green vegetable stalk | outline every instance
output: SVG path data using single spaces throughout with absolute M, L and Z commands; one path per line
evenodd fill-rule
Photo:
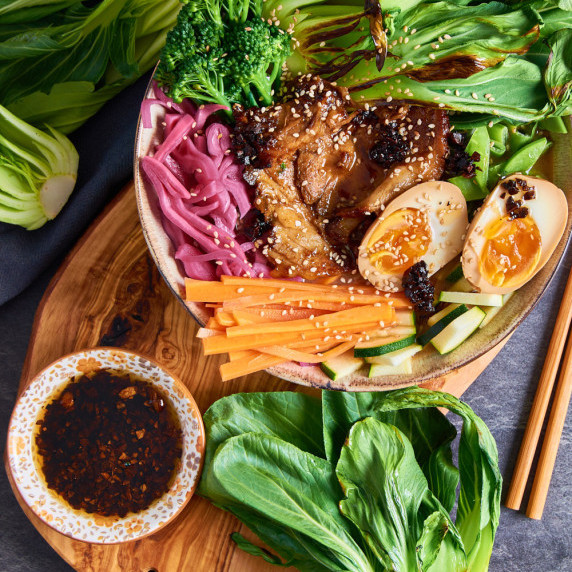
M 104 104 L 156 64 L 168 31 L 174 25 L 180 6 L 179 0 L 102 0 L 98 2 L 81 2 L 69 0 L 23 2 L 19 0 L 7 0 L 0 3 L 0 103 L 27 122 L 36 125 L 48 124 L 66 134 L 72 132 L 98 111 Z
M 287 63 L 293 73 L 310 71 L 348 88 L 354 99 L 371 102 L 401 100 L 439 107 L 461 113 L 452 117 L 457 128 L 471 128 L 504 118 L 514 125 L 572 113 L 571 93 L 572 89 L 572 10 L 569 3 L 540 0 L 525 2 L 406 1 L 379 0 L 347 0 L 343 0 L 333 6 L 324 0 L 299 6 L 300 12 L 294 16 L 287 7 L 275 13 L 283 26 L 292 26 L 297 49 Z
M 298 393 L 256 393 L 232 395 L 215 402 L 204 415 L 207 437 L 207 448 L 199 492 L 220 507 L 233 513 L 278 555 L 272 554 L 234 533 L 233 538 L 241 549 L 280 566 L 293 566 L 302 571 L 483 572 L 487 570 L 500 513 L 501 479 L 495 442 L 483 421 L 466 405 L 451 395 L 415 388 L 385 392 L 358 393 L 322 391 L 322 400 Z M 437 410 L 443 406 L 463 418 L 458 468 L 453 463 L 451 444 L 457 432 L 452 424 Z M 454 523 L 451 516 L 459 486 L 457 515 Z
M 76 183 L 78 164 L 78 154 L 69 139 L 49 126 L 45 132 L 31 126 L 0 106 L 0 221 L 22 226 L 29 230 L 36 229 L 55 217 L 66 203 Z

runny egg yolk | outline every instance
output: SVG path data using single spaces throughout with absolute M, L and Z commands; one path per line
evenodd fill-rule
M 427 252 L 431 243 L 432 233 L 428 218 L 425 212 L 412 208 L 404 208 L 394 212 L 381 221 L 371 236 L 367 246 L 367 255 L 372 264 L 382 273 L 393 275 L 401 275 L 411 266 L 419 261 Z
M 529 216 L 512 220 L 506 216 L 491 222 L 484 231 L 485 241 L 479 260 L 479 268 L 484 278 L 491 284 L 497 287 L 507 287 L 518 286 L 526 281 L 533 273 L 541 256 L 541 236 L 538 228 L 533 218 Z

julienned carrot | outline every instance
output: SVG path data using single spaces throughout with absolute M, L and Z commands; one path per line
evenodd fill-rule
M 229 362 L 220 366 L 221 378 L 225 381 L 274 366 L 289 361 L 293 361 L 291 357 L 287 358 L 276 355 L 272 355 L 255 352 L 249 352 L 248 354 L 232 356 L 235 358 Z M 354 346 L 356 342 L 342 342 L 344 343 L 334 345 L 330 350 L 324 352 L 320 360 L 324 361 L 340 355 Z M 300 353 L 309 360 L 316 357 L 311 354 Z M 306 363 L 318 363 L 316 362 L 306 361 Z
M 410 304 L 402 294 L 384 293 L 368 286 L 326 285 L 268 279 L 264 279 L 229 277 L 226 282 L 193 280 L 189 278 L 185 279 L 187 301 L 212 303 L 230 301 L 258 296 L 263 297 L 267 294 L 271 298 L 261 303 L 271 303 L 275 299 L 274 295 L 284 301 L 288 301 L 289 296 L 295 301 L 311 300 L 327 302 L 345 302 L 349 304 L 373 304 L 384 299 L 393 300 L 396 307 L 401 305 L 410 306 Z
M 305 308 L 288 308 L 282 305 L 281 309 L 271 309 L 247 308 L 243 310 L 236 310 L 231 313 L 237 325 L 258 323 L 295 320 L 308 318 L 313 315 L 316 316 L 322 315 L 327 312 L 320 310 L 317 311 Z
M 225 311 L 221 308 L 215 309 L 215 314 L 214 316 L 219 325 L 223 327 L 231 327 L 239 324 L 231 313 Z
M 324 332 L 324 330 L 316 328 L 314 331 L 302 332 L 293 332 L 274 334 L 268 334 L 246 335 L 233 337 L 229 337 L 225 334 L 208 337 L 204 337 L 202 341 L 205 355 L 210 355 L 250 349 L 271 345 L 284 345 L 292 342 L 310 340 L 318 340 L 326 338 L 335 339 L 334 332 Z M 379 327 L 378 321 L 367 324 L 350 325 L 344 327 L 344 334 L 352 334 L 372 330 Z
M 346 291 L 361 294 L 376 294 L 377 289 L 372 286 L 362 285 L 321 283 L 311 282 L 299 282 L 291 280 L 284 280 L 268 278 L 251 278 L 231 276 L 222 276 L 221 280 L 223 284 L 237 286 L 259 286 L 272 287 L 277 289 L 294 290 L 328 292 L 335 290 Z
M 333 348 L 327 351 L 313 352 L 306 352 L 298 350 L 285 346 L 279 346 L 277 345 L 258 348 L 259 352 L 284 358 L 290 361 L 295 361 L 305 363 L 321 363 L 346 351 L 355 345 L 356 342 L 344 342 L 340 344 L 336 342 L 329 345 Z M 338 348 L 342 346 L 344 349 L 340 351 Z
M 342 302 L 348 306 L 357 305 L 362 305 L 389 304 L 395 307 L 411 307 L 410 303 L 403 295 L 392 294 L 385 296 L 350 294 L 344 292 L 334 291 L 325 293 L 308 291 L 292 291 L 288 292 L 265 294 L 258 294 L 225 300 L 223 304 L 224 309 L 230 311 L 247 307 L 256 306 L 272 303 L 281 303 L 299 301 L 304 300 L 318 302 Z
M 220 372 L 222 380 L 226 381 L 252 373 L 263 370 L 287 361 L 283 358 L 264 354 L 260 354 L 253 358 L 248 357 L 225 363 L 220 366 Z
M 338 312 L 302 319 L 279 322 L 268 322 L 234 326 L 226 329 L 226 335 L 230 337 L 261 334 L 270 334 L 292 332 L 303 332 L 312 331 L 318 328 L 344 328 L 348 325 L 377 322 L 380 327 L 390 324 L 396 312 L 389 306 L 385 304 L 379 307 L 365 306 L 352 308 Z
M 215 281 L 204 281 L 185 278 L 186 298 L 187 301 L 212 303 L 253 295 L 270 294 L 274 292 L 278 292 L 279 288 L 260 285 L 237 286 L 233 285 L 226 285 L 221 282 Z
M 229 361 L 233 361 L 247 357 L 253 358 L 261 353 L 255 350 L 242 350 L 244 351 L 230 352 L 229 351 L 228 358 L 229 356 Z

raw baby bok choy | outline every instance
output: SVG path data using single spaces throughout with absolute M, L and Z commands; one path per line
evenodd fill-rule
M 495 442 L 483 421 L 466 405 L 451 395 L 415 388 L 387 392 L 365 393 L 322 392 L 322 401 L 306 395 L 288 392 L 239 394 L 220 399 L 206 412 L 207 450 L 199 492 L 243 521 L 273 552 L 255 545 L 236 533 L 232 536 L 240 548 L 269 562 L 306 571 L 367 571 L 480 572 L 487 571 L 500 512 L 501 479 Z M 437 408 L 444 407 L 463 418 L 457 469 L 453 462 L 451 444 L 457 434 L 455 428 Z M 457 511 L 454 523 L 450 515 L 457 500 Z
M 3 0 L 0 5 L 0 103 L 25 121 L 38 126 L 48 124 L 66 134 L 71 133 L 93 115 L 109 100 L 155 65 L 169 29 L 174 25 L 180 6 L 179 0 L 104 0 L 84 2 L 73 0 L 23 2 L 19 0 Z
M 0 105 L 0 221 L 22 226 L 29 230 L 36 229 L 55 217 L 66 203 L 76 183 L 78 164 L 78 153 L 67 137 L 50 127 L 45 132 L 26 123 Z

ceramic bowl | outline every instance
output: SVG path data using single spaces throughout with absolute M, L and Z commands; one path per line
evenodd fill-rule
M 565 233 L 549 261 L 539 273 L 513 296 L 499 314 L 485 327 L 472 336 L 458 348 L 449 354 L 442 356 L 428 348 L 415 356 L 413 374 L 387 377 L 368 378 L 365 371 L 334 381 L 330 380 L 317 366 L 303 366 L 290 362 L 268 369 L 272 374 L 289 381 L 315 387 L 354 391 L 366 391 L 398 388 L 413 385 L 443 376 L 473 361 L 492 349 L 514 330 L 533 308 L 548 285 L 565 250 L 572 226 L 572 140 L 569 135 L 555 135 L 551 161 L 546 167 L 544 175 L 566 192 L 569 208 L 569 216 Z M 174 249 L 162 226 L 157 196 L 139 168 L 139 158 L 153 151 L 154 146 L 160 142 L 161 124 L 164 113 L 162 106 L 154 105 L 151 109 L 152 127 L 144 128 L 140 119 L 136 137 L 134 175 L 137 205 L 146 242 L 160 272 L 175 295 L 186 307 L 199 323 L 205 324 L 210 315 L 204 305 L 184 301 L 184 272 L 174 257 Z M 152 97 L 152 90 L 150 86 L 145 98 Z
M 81 541 L 99 544 L 111 544 L 135 540 L 154 533 L 171 521 L 181 512 L 195 491 L 203 464 L 205 439 L 202 419 L 198 408 L 191 394 L 183 384 L 157 364 L 144 357 L 134 353 L 112 348 L 102 348 L 82 351 L 60 358 L 36 376 L 18 399 L 9 424 L 7 449 L 10 471 L 16 486 L 23 500 L 42 521 L 62 534 Z M 35 440 L 36 422 L 41 416 L 44 406 L 75 376 L 91 373 L 100 369 L 109 369 L 120 374 L 129 375 L 152 384 L 169 400 L 180 421 L 183 435 L 182 459 L 169 490 L 146 509 L 123 517 L 102 517 L 75 509 L 53 491 L 47 488 L 38 461 Z

